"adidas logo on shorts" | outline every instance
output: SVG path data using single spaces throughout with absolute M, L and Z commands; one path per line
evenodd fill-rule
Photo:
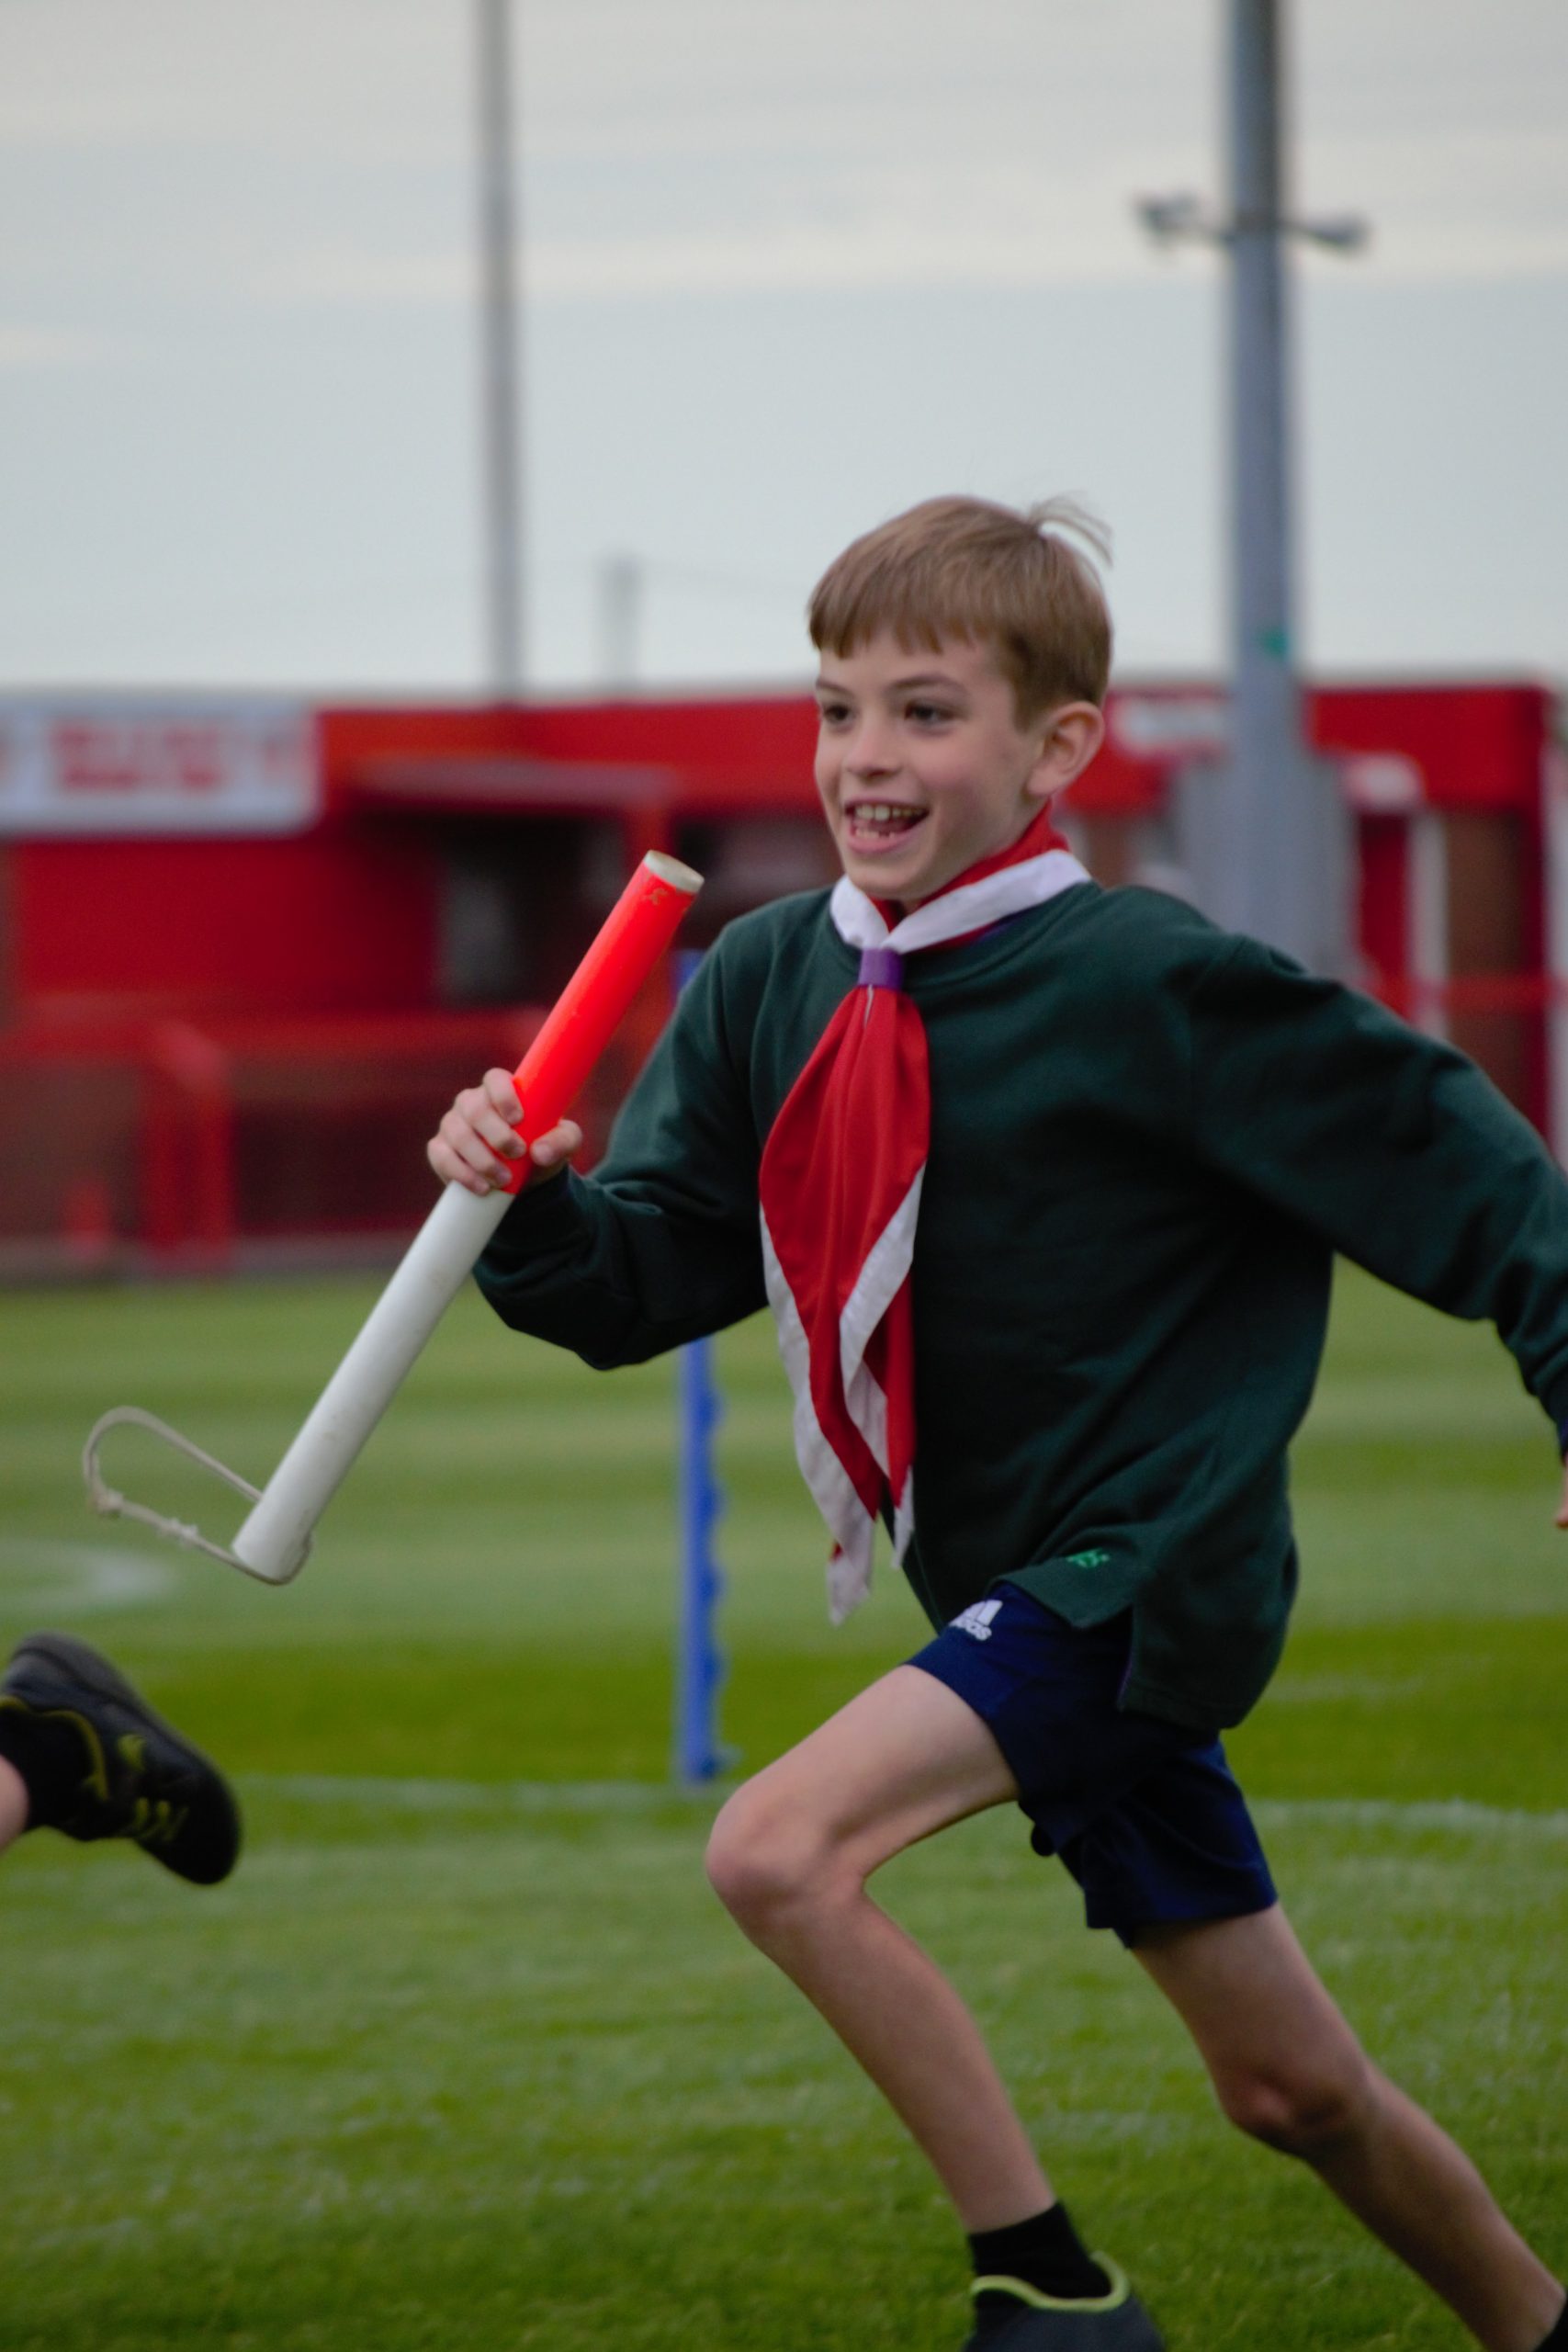
M 1003 1605 L 1001 1600 L 987 1600 L 971 1605 L 959 1613 L 951 1623 L 950 1630 L 963 1631 L 977 1641 L 984 1642 L 991 1639 L 991 1625 Z

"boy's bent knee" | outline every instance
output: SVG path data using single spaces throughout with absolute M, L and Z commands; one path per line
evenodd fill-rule
M 816 1826 L 791 1815 L 746 1787 L 730 1798 L 717 1816 L 708 1844 L 705 1864 L 711 1885 L 736 1920 L 750 1933 L 830 1898 L 840 1891 L 847 1876 L 834 1846 Z
M 1235 2127 L 1269 2148 L 1309 2163 L 1332 2152 L 1360 2126 L 1371 2098 L 1372 2074 L 1369 2063 L 1358 2052 L 1355 2059 L 1319 2073 L 1247 2070 L 1215 2082 L 1223 2111 Z

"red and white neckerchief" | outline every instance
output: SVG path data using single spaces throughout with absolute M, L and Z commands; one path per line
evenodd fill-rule
M 879 904 L 844 876 L 832 890 L 829 910 L 840 937 L 861 952 L 861 969 L 778 1114 L 762 1152 L 759 1189 L 766 1283 L 795 1398 L 794 1438 L 802 1472 L 835 1542 L 828 1567 L 829 1615 L 840 1623 L 868 1595 L 877 1519 L 891 1505 L 894 1561 L 901 1562 L 913 1530 L 914 1400 L 911 1260 L 930 1134 L 930 1086 L 925 1030 L 919 1010 L 903 990 L 903 958 L 971 936 L 1089 878 L 1042 814 L 1010 850 L 978 862 L 912 913 L 890 924 Z

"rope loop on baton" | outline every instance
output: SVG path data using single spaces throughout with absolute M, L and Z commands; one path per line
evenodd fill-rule
M 303 1564 L 304 1554 L 286 1578 L 264 1576 L 237 1556 L 232 1549 L 209 1539 L 197 1526 L 130 1499 L 105 1479 L 98 1462 L 98 1449 L 103 1437 L 116 1426 L 130 1425 L 142 1429 L 209 1471 L 253 1503 L 260 1499 L 261 1490 L 159 1418 L 140 1408 L 126 1406 L 109 1409 L 94 1424 L 84 1444 L 82 1465 L 89 1506 L 101 1515 L 130 1518 L 188 1548 L 199 1551 L 265 1582 L 288 1582 Z

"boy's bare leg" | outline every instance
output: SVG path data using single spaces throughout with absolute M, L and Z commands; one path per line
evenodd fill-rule
M 0 1758 L 0 1852 L 4 1851 L 26 1828 L 28 1812 L 28 1801 L 25 1785 L 13 1766 L 4 1758 Z
M 1471 2162 L 1439 2127 L 1372 2065 L 1310 1964 L 1279 1907 L 1254 1917 L 1150 1930 L 1134 1954 L 1185 2020 L 1211 2072 L 1223 2109 L 1242 2130 L 1309 2164 L 1352 2212 L 1446 2301 L 1488 2352 L 1536 2352 L 1563 2310 L 1564 2291 L 1506 2219 Z
M 953 1691 L 917 1668 L 900 1667 L 863 1692 L 796 1748 L 746 1783 L 726 1805 L 715 1825 L 707 1865 L 716 1890 L 749 1937 L 795 1981 L 886 2098 L 935 2168 L 970 2233 L 1029 2220 L 1055 2200 L 968 2009 L 929 1956 L 865 1894 L 865 1882 L 880 1863 L 945 1826 L 1017 1795 L 1009 1770 L 987 1727 Z

